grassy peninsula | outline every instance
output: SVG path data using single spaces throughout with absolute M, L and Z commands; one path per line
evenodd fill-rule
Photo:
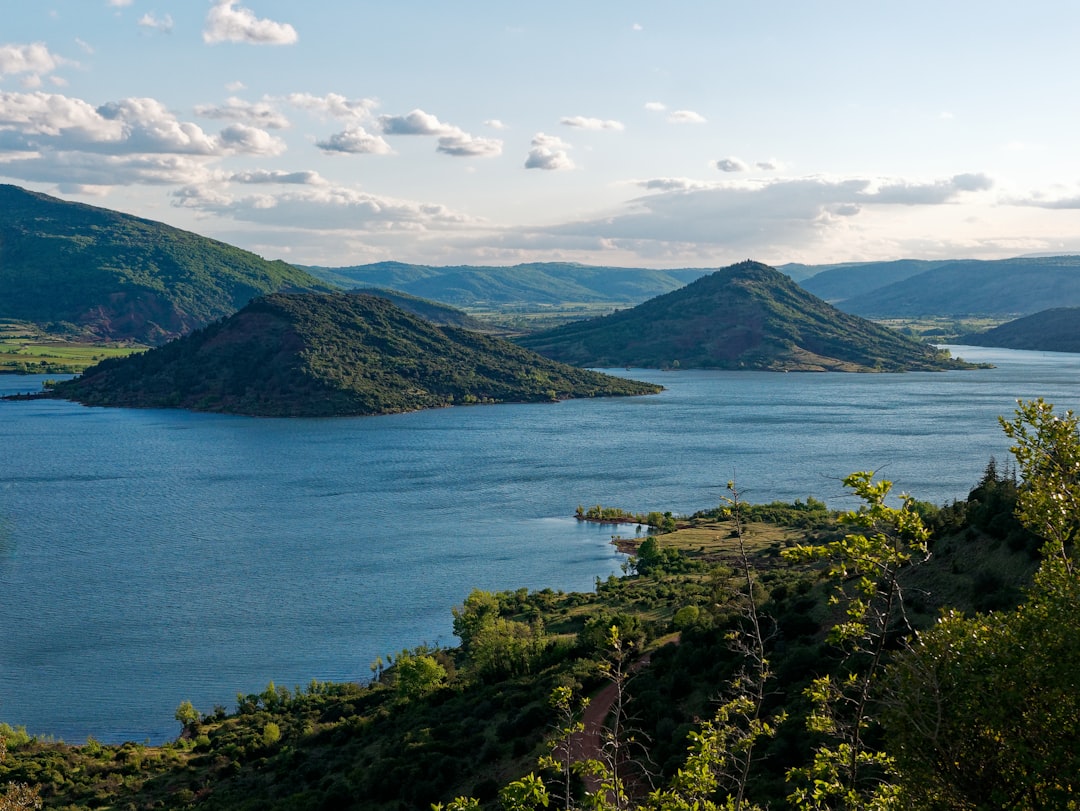
M 797 286 L 788 276 L 760 263 L 747 261 L 710 274 L 680 289 L 651 299 L 631 309 L 521 337 L 518 343 L 548 357 L 581 366 L 615 367 L 753 369 L 783 371 L 898 371 L 961 368 L 967 366 L 933 347 L 858 317 L 840 311 Z
M 555 401 L 568 398 L 656 393 L 661 387 L 566 366 L 500 339 L 451 326 L 441 327 L 405 311 L 383 298 L 360 294 L 277 293 L 257 299 L 236 314 L 147 353 L 99 363 L 75 379 L 58 384 L 49 395 L 92 405 L 131 407 L 164 407 L 265 416 L 319 416 L 383 414 L 454 405 L 481 403 Z

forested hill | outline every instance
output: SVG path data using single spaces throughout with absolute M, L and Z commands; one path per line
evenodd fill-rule
M 984 332 L 965 335 L 957 338 L 957 343 L 984 346 L 1002 347 L 1012 349 L 1066 352 L 1080 352 L 1080 307 L 1061 307 L 1043 311 L 1011 321 Z
M 888 371 L 941 369 L 962 366 L 933 347 L 837 309 L 799 287 L 789 277 L 768 266 L 748 261 L 717 271 L 674 292 L 659 296 L 631 309 L 523 337 L 517 342 L 546 356 L 576 365 L 606 367 L 613 366 L 791 370 Z
M 1080 306 L 1080 256 L 1056 256 L 1052 257 L 1027 257 L 990 261 L 969 260 L 953 261 L 868 292 L 846 298 L 840 305 L 845 311 L 868 317 L 895 318 L 989 316 L 1013 316 L 1030 314 L 1055 307 Z
M 500 339 L 452 327 L 439 327 L 401 309 L 385 299 L 365 294 L 274 294 L 254 300 L 235 315 L 147 353 L 102 362 L 75 379 L 57 384 L 51 395 L 92 405 L 139 407 L 180 407 L 194 410 L 268 416 L 314 416 L 382 414 L 467 403 L 560 400 L 565 398 L 654 393 L 661 387 L 565 366 Z
M 266 260 L 238 248 L 156 222 L 97 207 L 65 201 L 10 185 L 0 185 L 0 317 L 46 324 L 67 324 L 97 338 L 159 344 L 234 312 L 258 295 L 285 289 L 328 290 L 327 284 L 284 262 Z
M 574 263 L 530 263 L 507 267 L 491 266 L 437 266 L 415 265 L 396 262 L 382 262 L 358 266 L 335 268 L 310 267 L 305 269 L 328 282 L 344 287 L 371 287 L 390 288 L 416 296 L 463 307 L 502 306 L 515 304 L 540 305 L 556 305 L 570 302 L 585 303 L 636 304 L 653 296 L 674 290 L 710 271 L 702 268 L 666 270 L 591 266 Z

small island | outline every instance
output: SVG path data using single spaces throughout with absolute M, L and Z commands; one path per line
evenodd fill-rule
M 276 293 L 254 300 L 236 314 L 149 352 L 104 361 L 86 370 L 80 377 L 58 383 L 42 396 L 76 401 L 93 406 L 168 408 L 259 416 L 297 417 L 375 415 L 467 404 L 518 402 L 554 402 L 572 398 L 639 395 L 660 392 L 660 386 L 575 368 L 543 357 L 504 340 L 456 327 L 438 326 L 379 297 L 364 294 Z

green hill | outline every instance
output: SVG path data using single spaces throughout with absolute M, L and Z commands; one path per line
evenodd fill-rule
M 390 288 L 413 295 L 462 307 L 506 306 L 510 305 L 551 306 L 570 302 L 587 303 L 636 304 L 653 296 L 673 290 L 707 273 L 709 269 L 687 269 L 665 270 L 590 266 L 573 263 L 529 263 L 509 267 L 491 266 L 450 266 L 440 267 L 404 264 L 399 262 L 383 262 L 352 267 L 334 268 L 309 267 L 305 269 L 326 281 L 342 286 Z
M 1060 306 L 1080 306 L 1080 256 L 1057 256 L 1053 257 L 1027 257 L 990 261 L 966 260 L 950 262 L 866 293 L 845 298 L 841 305 L 845 311 L 866 317 L 895 318 L 996 316 L 1001 317 L 1025 315 Z
M 777 267 L 783 272 L 794 277 L 805 290 L 831 303 L 835 303 L 857 296 L 862 295 L 947 264 L 947 260 L 935 261 L 906 259 L 880 262 L 863 262 L 816 266 L 786 265 Z M 802 280 L 792 274 L 797 267 L 814 274 Z
M 233 316 L 146 353 L 100 363 L 75 379 L 58 384 L 50 395 L 91 405 L 135 407 L 173 407 L 264 416 L 315 416 L 383 414 L 474 402 L 549 401 L 578 397 L 655 393 L 661 387 L 569 367 L 546 359 L 503 340 L 453 327 L 438 327 L 382 299 L 364 294 L 271 294 L 255 300 Z
M 127 340 L 157 345 L 236 311 L 255 296 L 285 289 L 329 289 L 325 283 L 282 261 L 268 261 L 244 250 L 159 223 L 102 208 L 64 201 L 10 185 L 0 185 L 0 317 L 46 325 L 69 324 L 71 329 L 105 340 Z
M 517 342 L 548 357 L 576 365 L 606 367 L 617 366 L 787 370 L 886 371 L 941 369 L 962 366 L 931 346 L 906 337 L 894 331 L 840 311 L 802 289 L 787 276 L 768 266 L 748 261 L 710 274 L 679 290 L 654 298 L 632 309 L 523 337 Z
M 1000 347 L 1015 349 L 1066 352 L 1080 352 L 1080 307 L 1061 307 L 1047 310 L 1017 319 L 983 332 L 964 335 L 957 338 L 957 343 L 970 345 Z

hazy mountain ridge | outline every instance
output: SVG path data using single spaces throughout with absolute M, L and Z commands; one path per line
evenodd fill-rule
M 252 301 L 237 314 L 147 353 L 100 363 L 76 379 L 58 384 L 50 395 L 91 405 L 135 407 L 169 407 L 264 416 L 316 416 L 384 414 L 473 402 L 551 401 L 565 398 L 655 393 L 660 387 L 565 366 L 542 357 L 503 340 L 452 327 L 441 328 L 399 308 L 387 300 L 366 294 L 272 294 Z
M 339 268 L 305 267 L 307 271 L 329 282 L 343 286 L 389 288 L 416 296 L 459 306 L 506 305 L 510 304 L 553 305 L 569 302 L 589 302 L 623 304 L 635 304 L 656 295 L 676 289 L 709 272 L 708 268 L 666 270 L 593 266 L 574 263 L 548 262 L 528 263 L 511 266 L 449 266 L 439 267 L 391 262 Z
M 66 322 L 97 338 L 158 344 L 236 311 L 256 296 L 284 289 L 328 290 L 327 284 L 283 261 L 269 261 L 247 251 L 160 223 L 107 209 L 62 200 L 9 185 L 0 185 L 0 317 L 46 324 Z
M 884 286 L 846 298 L 839 305 L 847 312 L 867 317 L 887 317 L 914 318 L 932 316 L 956 317 L 973 316 L 992 316 L 1003 317 L 1029 314 L 1061 306 L 1080 306 L 1080 256 L 1057 256 L 1053 257 L 1026 257 L 998 260 L 955 260 Z M 808 280 L 807 289 L 815 288 L 815 282 Z
M 943 357 L 934 347 L 841 311 L 800 288 L 789 277 L 768 266 L 748 261 L 717 271 L 674 292 L 659 296 L 631 309 L 520 338 L 518 343 L 549 357 L 577 365 L 605 367 L 618 366 L 791 370 L 884 371 L 953 368 L 964 365 Z

